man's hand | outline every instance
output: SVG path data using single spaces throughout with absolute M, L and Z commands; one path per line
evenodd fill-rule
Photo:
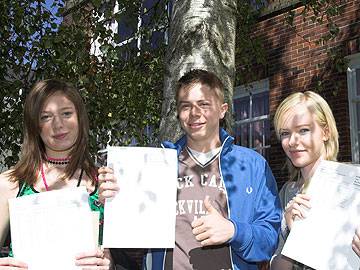
M 233 237 L 235 230 L 233 223 L 227 219 L 222 216 L 212 205 L 210 201 L 209 196 L 205 196 L 204 205 L 207 211 L 208 211 L 208 215 L 202 217 L 192 222 L 193 232 L 197 241 L 201 242 L 201 246 L 217 245 L 225 243 Z

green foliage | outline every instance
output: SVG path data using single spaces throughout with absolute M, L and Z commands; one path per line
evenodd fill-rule
M 73 2 L 65 9 L 63 1 L 53 0 L 51 7 L 47 6 L 45 0 L 5 0 L 0 3 L 0 101 L 1 105 L 0 132 L 1 154 L 7 158 L 3 162 L 8 168 L 17 162 L 22 138 L 22 112 L 24 100 L 32 85 L 38 80 L 48 78 L 60 78 L 72 83 L 78 88 L 86 103 L 91 123 L 90 131 L 92 153 L 96 154 L 99 149 L 105 147 L 109 137 L 107 132 L 111 131 L 111 145 L 127 145 L 135 142 L 139 145 L 155 144 L 161 109 L 164 46 L 159 44 L 156 50 L 151 48 L 150 39 L 154 29 L 166 29 L 168 25 L 167 15 L 163 7 L 164 1 L 157 3 L 159 12 L 151 12 L 152 7 L 147 9 L 147 25 L 138 33 L 131 34 L 142 37 L 142 51 L 137 50 L 136 41 L 119 47 L 120 39 L 107 27 L 109 23 L 120 18 L 125 10 L 132 19 L 145 14 L 144 8 L 140 8 L 137 1 L 121 1 L 118 12 L 114 13 L 113 1 L 83 1 Z M 100 56 L 89 53 L 96 41 L 101 45 L 99 49 Z M 151 128 L 152 137 L 145 131 Z M 67 15 L 64 21 L 62 15 Z
M 26 95 L 35 81 L 47 78 L 59 78 L 71 82 L 79 88 L 88 108 L 91 126 L 90 131 L 92 154 L 106 146 L 111 131 L 111 145 L 127 145 L 135 142 L 140 145 L 156 144 L 160 117 L 162 96 L 163 62 L 165 47 L 162 43 L 153 48 L 154 31 L 165 31 L 169 24 L 169 18 L 165 6 L 168 0 L 159 0 L 152 6 L 141 6 L 140 1 L 124 0 L 118 1 L 118 11 L 114 11 L 114 0 L 101 1 L 97 0 L 71 0 L 65 9 L 63 0 L 53 0 L 50 6 L 43 0 L 2 0 L 0 4 L 0 99 L 1 106 L 0 131 L 1 158 L 7 156 L 3 163 L 8 167 L 17 161 L 22 139 L 22 108 Z M 238 18 L 236 54 L 241 65 L 236 74 L 236 84 L 258 80 L 257 76 L 263 76 L 260 70 L 266 71 L 267 58 L 262 39 L 253 34 L 265 1 L 261 0 L 238 0 Z M 317 23 L 324 24 L 328 27 L 328 32 L 318 43 L 332 41 L 340 31 L 332 18 L 342 13 L 343 6 L 333 0 L 302 0 L 305 7 L 302 14 L 304 19 L 311 12 L 315 15 L 310 19 Z M 125 31 L 116 36 L 108 26 L 109 22 L 117 21 L 127 29 L 137 29 L 138 17 L 142 18 L 143 27 L 136 31 Z M 333 67 L 341 69 L 345 66 L 339 53 L 334 51 L 333 59 L 336 63 Z M 297 15 L 291 10 L 286 18 L 290 26 Z M 101 44 L 98 49 L 99 56 L 89 53 L 95 44 Z M 141 37 L 141 51 L 137 47 L 137 41 Z M 148 136 L 150 127 L 152 136 Z M 319 80 L 319 88 L 323 85 Z M 128 42 L 124 41 L 132 37 Z
M 264 4 L 264 1 L 258 0 L 253 1 L 251 0 L 239 0 L 237 5 L 238 9 L 238 16 L 236 38 L 236 56 L 241 66 L 237 69 L 236 74 L 235 85 L 239 85 L 245 83 L 255 81 L 262 75 L 258 72 L 253 72 L 260 66 L 266 66 L 266 51 L 263 47 L 263 40 L 259 37 L 253 34 Z
M 238 0 L 238 24 L 236 36 L 236 50 L 237 60 L 240 64 L 240 68 L 236 71 L 236 80 L 235 84 L 238 85 L 250 82 L 255 81 L 266 76 L 267 68 L 267 57 L 262 38 L 254 34 L 258 20 L 265 14 L 269 6 L 273 1 L 254 0 Z M 285 22 L 295 31 L 294 21 L 296 17 L 300 16 L 304 22 L 308 20 L 318 25 L 323 25 L 328 30 L 314 42 L 318 45 L 325 45 L 334 40 L 339 34 L 339 28 L 336 22 L 336 18 L 343 13 L 345 0 L 302 0 L 300 1 L 291 1 L 294 3 L 300 2 L 304 8 L 297 15 L 290 1 L 274 1 L 288 10 L 285 14 Z M 343 59 L 344 55 L 342 51 L 337 49 L 332 49 L 328 51 L 329 61 L 329 66 L 336 66 L 337 72 L 343 72 L 347 61 Z M 276 4 L 271 7 L 276 9 Z M 317 83 L 322 87 L 322 82 Z
M 342 88 L 343 90 L 343 81 L 331 77 L 331 74 L 337 74 L 344 73 L 347 69 L 349 60 L 343 56 L 345 55 L 344 48 L 341 46 L 335 47 L 327 49 L 327 60 L 323 63 L 318 65 L 322 72 L 314 79 L 315 83 L 315 88 L 316 92 L 320 93 L 329 87 L 326 82 L 331 84 L 332 89 L 332 93 L 335 97 Z
M 343 14 L 346 2 L 343 0 L 301 0 L 304 7 L 300 13 L 296 15 L 293 10 L 288 12 L 286 18 L 288 25 L 294 28 L 294 21 L 297 16 L 301 16 L 303 21 L 305 22 L 309 20 L 313 23 L 324 26 L 327 30 L 324 34 L 320 35 L 319 38 L 313 41 L 317 46 L 321 46 L 327 50 L 327 60 L 318 67 L 323 71 L 314 79 L 315 83 L 315 90 L 320 93 L 331 85 L 333 95 L 336 96 L 338 91 L 340 91 L 342 86 L 342 82 L 336 79 L 332 78 L 331 74 L 341 73 L 346 72 L 348 61 L 345 57 L 345 52 L 343 46 L 334 46 L 331 42 L 335 42 L 337 37 L 339 36 L 340 30 L 336 20 Z M 305 40 L 308 40 L 304 37 Z
M 339 28 L 335 20 L 335 18 L 343 13 L 346 1 L 344 0 L 301 0 L 304 7 L 300 13 L 296 15 L 294 11 L 292 10 L 287 13 L 286 20 L 289 25 L 293 26 L 294 20 L 296 16 L 301 16 L 304 22 L 306 21 L 309 16 L 311 21 L 320 25 L 324 25 L 329 30 L 316 41 L 317 44 L 324 44 L 329 41 L 335 39 L 339 33 Z

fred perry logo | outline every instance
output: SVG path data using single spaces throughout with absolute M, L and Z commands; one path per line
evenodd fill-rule
M 253 190 L 254 189 L 250 186 L 249 185 L 246 189 L 246 193 L 249 194 L 251 194 Z

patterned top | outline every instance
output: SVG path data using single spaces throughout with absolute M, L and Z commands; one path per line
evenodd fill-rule
M 103 205 L 99 202 L 98 197 L 98 183 L 96 183 L 95 188 L 93 192 L 89 194 L 89 205 L 92 211 L 98 211 L 100 215 L 99 222 L 99 244 L 102 244 L 103 226 L 104 213 L 104 209 Z M 34 189 L 34 187 L 28 185 L 28 184 L 24 182 L 19 185 L 21 186 L 18 193 L 16 197 L 20 197 L 29 195 L 39 193 L 38 191 Z M 10 245 L 8 249 L 8 254 L 6 254 L 6 248 L 2 248 L 3 254 L 0 251 L 0 257 L 13 256 L 11 246 L 11 240 L 6 241 L 8 242 L 10 241 Z M 81 177 L 80 177 L 76 187 L 79 187 L 81 182 Z
M 212 269 L 216 270 L 225 269 L 232 269 L 232 267 L 229 244 L 226 243 L 221 245 L 202 247 L 199 241 L 196 240 L 192 232 L 191 222 L 207 214 L 207 210 L 204 204 L 204 197 L 209 196 L 213 207 L 226 218 L 228 217 L 227 195 L 225 189 L 223 181 L 221 178 L 219 168 L 219 153 L 216 154 L 204 164 L 198 161 L 186 147 L 181 153 L 179 157 L 179 170 L 177 190 L 175 242 L 175 249 L 167 250 L 164 269 L 187 270 L 193 269 L 204 270 Z

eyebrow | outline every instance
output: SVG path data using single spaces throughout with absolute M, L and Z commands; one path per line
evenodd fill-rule
M 296 128 L 305 127 L 310 127 L 313 125 L 311 124 L 300 124 L 295 126 Z
M 75 107 L 69 106 L 65 106 L 67 107 L 62 107 L 58 110 L 62 111 L 65 110 L 74 109 L 75 111 Z M 49 111 L 43 110 L 42 109 L 41 113 L 49 113 Z
M 307 127 L 311 127 L 314 125 L 310 124 L 300 124 L 293 127 L 294 128 L 298 128 Z M 281 128 L 278 130 L 283 131 L 287 131 L 291 129 L 292 128 Z
M 180 101 L 179 100 L 178 105 L 189 104 L 192 102 L 188 101 Z
M 202 99 L 200 100 L 193 101 L 196 103 L 203 102 L 211 102 L 211 100 L 205 99 Z M 192 103 L 192 101 L 180 101 L 178 102 L 179 104 L 184 103 Z

